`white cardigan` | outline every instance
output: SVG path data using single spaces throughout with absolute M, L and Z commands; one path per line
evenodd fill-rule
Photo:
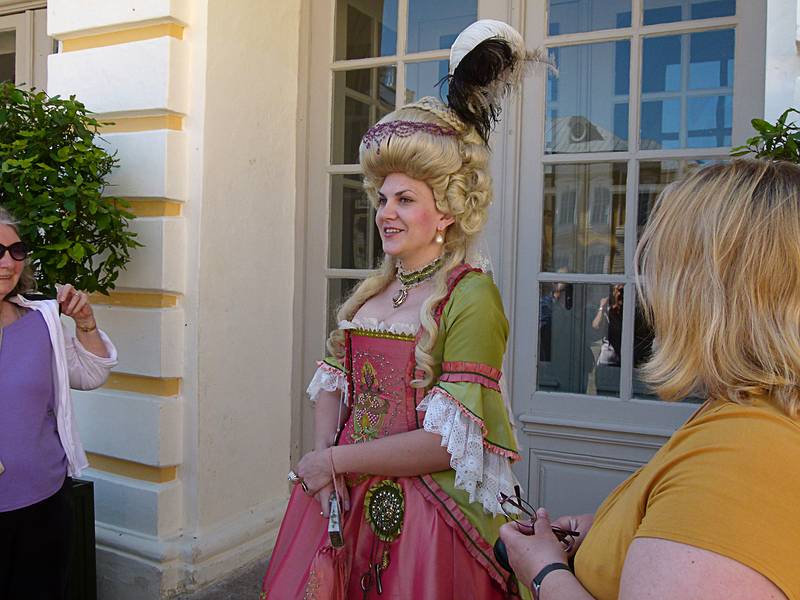
M 54 357 L 52 367 L 57 425 L 58 434 L 68 462 L 68 475 L 77 477 L 88 464 L 76 427 L 70 392 L 70 388 L 85 390 L 94 389 L 104 384 L 108 377 L 110 371 L 117 363 L 117 351 L 105 333 L 98 331 L 109 354 L 108 358 L 99 357 L 86 350 L 80 342 L 66 331 L 60 319 L 57 300 L 30 301 L 21 296 L 9 300 L 22 307 L 38 311 L 42 314 L 48 329 Z

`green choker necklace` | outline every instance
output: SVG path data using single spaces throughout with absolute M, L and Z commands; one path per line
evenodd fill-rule
M 444 259 L 443 254 L 431 262 L 419 269 L 414 271 L 407 271 L 398 263 L 396 276 L 401 284 L 399 291 L 392 299 L 393 308 L 397 308 L 403 304 L 407 298 L 410 289 L 419 285 L 430 279 L 443 265 Z

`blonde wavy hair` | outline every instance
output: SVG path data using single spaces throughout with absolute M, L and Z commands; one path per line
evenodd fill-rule
M 30 259 L 26 258 L 24 267 L 17 283 L 13 290 L 5 297 L 7 298 L 22 293 L 31 292 L 36 291 L 36 283 L 32 268 L 30 264 Z M 5 225 L 11 227 L 19 237 L 19 224 L 6 209 L 0 207 L 0 225 Z
M 360 163 L 364 173 L 364 189 L 374 206 L 378 206 L 378 193 L 386 176 L 392 173 L 400 173 L 424 182 L 431 188 L 437 211 L 454 218 L 454 223 L 446 229 L 443 252 L 446 262 L 433 278 L 433 290 L 419 310 L 422 330 L 415 356 L 417 367 L 425 375 L 411 382 L 413 387 L 426 388 L 432 384 L 434 362 L 431 353 L 436 343 L 439 330 L 432 313 L 447 294 L 447 283 L 450 272 L 464 262 L 468 245 L 475 235 L 481 231 L 488 217 L 488 209 L 492 199 L 491 178 L 489 171 L 489 150 L 475 129 L 464 125 L 454 113 L 438 102 L 427 99 L 415 104 L 400 108 L 379 121 L 385 123 L 398 120 L 433 124 L 455 130 L 458 135 L 439 135 L 421 130 L 407 136 L 392 136 L 360 147 Z M 379 271 L 359 284 L 337 312 L 337 320 L 349 320 L 368 299 L 384 290 L 395 277 L 397 264 L 394 257 L 386 255 Z M 339 358 L 344 356 L 344 332 L 337 328 L 330 334 L 327 344 L 329 353 Z
M 637 249 L 637 288 L 657 340 L 653 355 L 643 368 L 644 376 L 662 399 L 675 400 L 697 393 L 745 405 L 757 396 L 766 399 L 791 417 L 797 417 L 800 406 L 800 165 L 758 160 L 736 160 L 730 163 L 708 166 L 663 190 Z

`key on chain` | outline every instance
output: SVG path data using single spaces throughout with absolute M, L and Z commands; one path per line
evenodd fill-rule
M 376 588 L 378 596 L 382 595 L 383 590 L 382 586 L 382 582 L 381 575 L 382 567 L 381 563 L 374 563 L 375 576 Z

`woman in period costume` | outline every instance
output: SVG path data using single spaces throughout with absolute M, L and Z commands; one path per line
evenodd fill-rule
M 380 272 L 364 281 L 338 311 L 339 325 L 327 341 L 331 356 L 322 361 L 307 391 L 315 405 L 315 450 L 304 456 L 290 478 L 302 483 L 294 488 L 264 581 L 262 598 L 413 598 L 418 600 L 456 598 L 502 598 L 510 596 L 508 573 L 497 564 L 492 548 L 504 519 L 497 493 L 511 495 L 516 482 L 510 464 L 519 458 L 511 417 L 499 384 L 508 331 L 501 298 L 490 275 L 468 261 L 485 221 L 492 195 L 487 141 L 503 93 L 521 79 L 526 63 L 535 60 L 516 31 L 500 21 L 479 21 L 463 32 L 452 47 L 448 105 L 429 97 L 392 112 L 366 133 L 359 148 L 366 192 L 377 208 L 376 219 L 386 257 Z M 341 510 L 341 538 L 329 535 L 329 510 Z M 338 492 L 339 506 L 329 506 L 329 499 Z

